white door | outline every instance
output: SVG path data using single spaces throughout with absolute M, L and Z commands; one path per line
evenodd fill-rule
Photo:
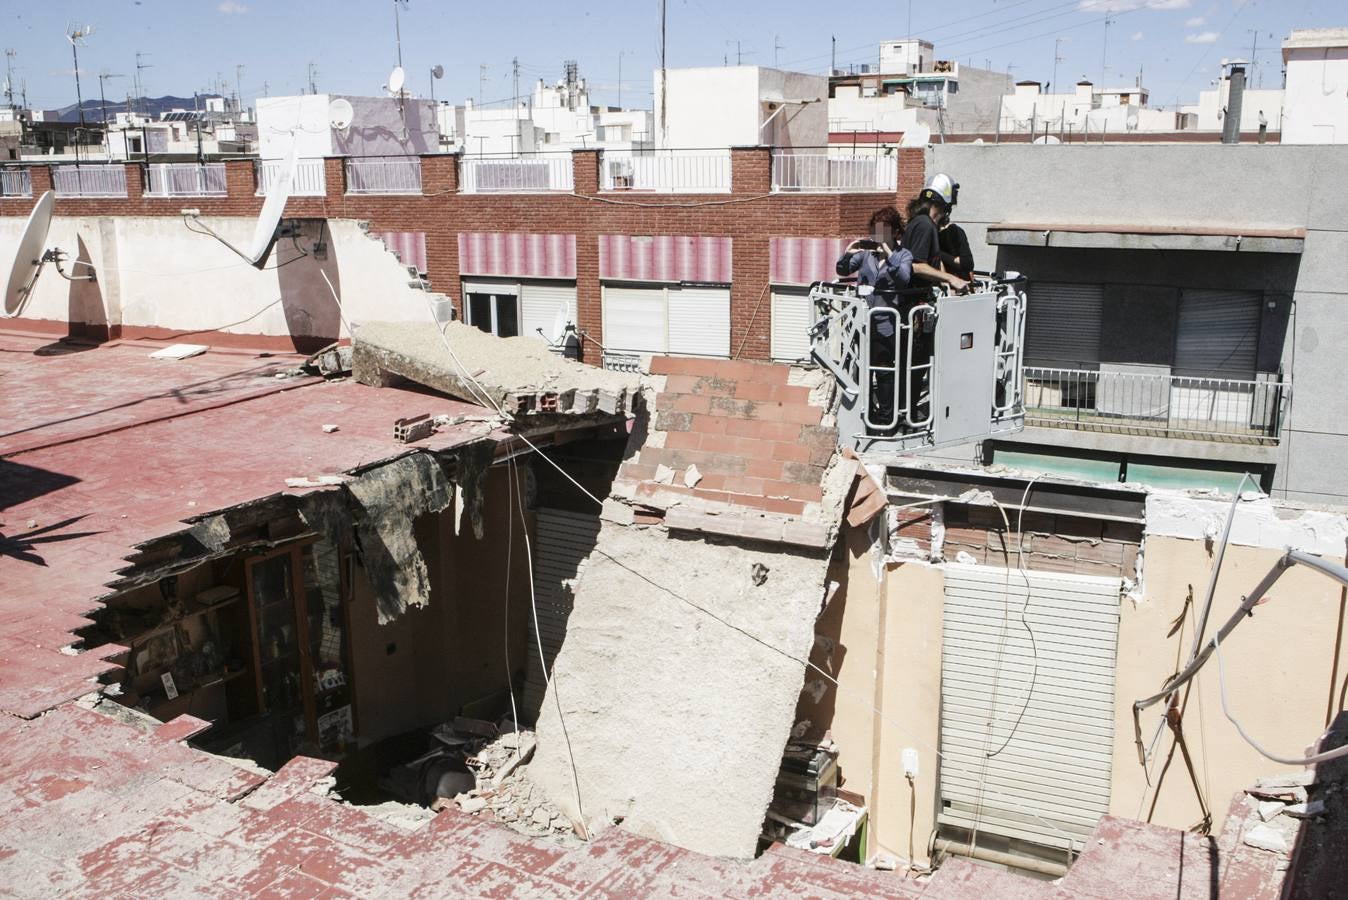
M 668 352 L 672 354 L 724 358 L 730 357 L 730 290 L 726 287 L 700 287 L 678 286 L 668 288 Z
M 519 285 L 515 282 L 494 282 L 464 281 L 463 288 L 466 323 L 483 331 L 502 337 L 511 337 L 520 335 Z
M 521 327 L 523 335 L 555 343 L 561 339 L 563 327 L 568 323 L 576 324 L 576 287 L 574 283 L 525 281 L 520 286 Z
M 1117 578 L 1011 571 L 999 567 L 946 565 L 942 666 L 940 800 L 938 822 L 1054 847 L 1080 846 L 1109 806 L 1114 714 L 1114 682 L 1121 583 Z
M 771 297 L 771 359 L 780 362 L 793 362 L 810 359 L 810 348 L 808 329 L 813 322 L 807 288 L 773 287 Z
M 567 620 L 573 607 L 574 586 L 597 539 L 600 523 L 596 515 L 541 508 L 537 510 L 533 566 L 534 591 L 538 624 L 536 632 L 532 614 L 529 618 L 526 675 L 520 714 L 528 722 L 535 721 L 546 691 L 545 662 L 548 674 L 565 638 Z M 539 643 L 542 647 L 543 661 L 539 657 Z

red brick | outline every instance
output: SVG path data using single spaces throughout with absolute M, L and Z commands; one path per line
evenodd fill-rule
M 780 461 L 749 458 L 745 462 L 745 469 L 744 474 L 748 476 L 762 478 L 773 481 L 781 480 L 782 474 L 782 467 Z
M 784 480 L 791 483 L 800 484 L 818 484 L 822 476 L 822 469 L 806 463 L 786 462 L 783 466 Z
M 727 453 L 739 453 L 739 439 L 723 434 L 707 434 L 701 436 L 701 448 L 710 452 Z
M 772 445 L 774 459 L 786 462 L 808 463 L 811 458 L 811 452 L 809 448 L 796 443 L 776 442 Z
M 805 505 L 804 501 L 775 497 L 744 495 L 736 495 L 731 498 L 734 505 L 748 507 L 785 515 L 802 515 Z
M 758 405 L 750 401 L 737 400 L 729 397 L 714 396 L 709 399 L 710 414 L 714 416 L 726 416 L 738 418 L 748 418 L 757 417 Z
M 738 382 L 734 394 L 734 398 L 758 402 L 766 402 L 774 399 L 774 392 L 779 389 L 770 383 L 748 380 Z
M 648 465 L 629 462 L 622 465 L 618 478 L 634 481 L 645 481 L 653 478 L 655 473 L 655 464 Z
M 764 488 L 766 483 L 763 479 L 743 476 L 735 476 L 726 478 L 725 489 L 731 493 L 755 495 L 760 496 L 764 494 Z
M 664 446 L 669 449 L 687 449 L 694 450 L 702 447 L 702 436 L 694 432 L 682 432 L 676 431 L 666 433 Z M 704 449 L 716 449 L 708 447 Z
M 732 495 L 724 491 L 704 489 L 700 488 L 687 492 L 701 499 L 719 503 L 729 503 Z
M 772 388 L 771 398 L 774 402 L 797 405 L 807 405 L 810 393 L 809 389 L 802 386 L 780 385 Z
M 766 484 L 765 493 L 770 496 L 783 496 L 802 501 L 812 503 L 819 502 L 822 498 L 822 488 L 817 484 L 804 484 L 781 481 Z
M 730 420 L 724 417 L 705 415 L 692 415 L 691 429 L 703 435 L 718 434 L 725 434 Z
M 728 476 L 720 473 L 703 473 L 701 479 L 694 487 L 700 489 L 718 491 L 724 490 L 725 482 Z
M 711 411 L 710 400 L 707 396 L 687 395 L 678 395 L 672 408 L 676 411 L 698 414 L 707 414 Z

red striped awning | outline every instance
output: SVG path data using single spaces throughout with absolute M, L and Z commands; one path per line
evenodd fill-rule
M 836 279 L 835 264 L 850 240 L 845 238 L 814 238 L 783 237 L 770 239 L 770 283 L 782 285 L 807 285 L 816 281 Z
M 599 270 L 601 279 L 676 282 L 730 283 L 732 279 L 732 239 L 728 237 L 599 235 Z
M 572 234 L 502 233 L 460 233 L 458 237 L 459 267 L 463 275 L 504 276 L 566 279 L 576 279 L 576 236 Z
M 403 264 L 409 266 L 415 266 L 418 272 L 424 274 L 428 273 L 427 262 L 426 237 L 425 232 L 383 232 L 378 235 L 383 241 L 388 249 L 397 253 Z

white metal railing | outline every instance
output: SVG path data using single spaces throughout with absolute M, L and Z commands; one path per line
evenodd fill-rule
M 830 156 L 824 153 L 805 153 L 779 148 L 772 153 L 772 190 L 776 192 L 881 191 L 892 192 L 897 190 L 897 162 L 892 156 L 879 155 L 865 156 Z
M 126 169 L 122 163 L 108 165 L 60 165 L 52 167 L 53 182 L 57 194 L 72 197 L 127 197 Z
M 729 149 L 721 151 L 604 151 L 600 156 L 602 191 L 633 190 L 672 193 L 716 193 L 729 192 L 731 188 L 731 159 Z
M 227 196 L 226 168 L 223 162 L 202 164 L 178 163 L 151 164 L 147 166 L 148 176 L 146 196 L 159 197 L 190 196 Z
M 32 191 L 30 170 L 26 168 L 6 168 L 0 170 L 0 196 L 9 197 L 31 197 Z
M 1033 367 L 1024 368 L 1026 423 L 1031 425 L 1146 435 L 1266 443 L 1278 443 L 1286 385 L 1279 380 L 1257 381 L 1207 377 Z
M 571 153 L 513 157 L 462 157 L 461 162 L 461 190 L 465 193 L 515 193 L 560 191 L 569 192 L 574 191 L 574 179 Z
M 350 158 L 346 162 L 347 192 L 353 194 L 420 194 L 422 190 L 422 179 L 421 160 L 416 157 L 374 157 L 370 158 Z
M 290 196 L 324 196 L 326 192 L 325 162 L 322 158 L 298 160 Z M 259 160 L 256 168 L 257 196 L 266 196 L 273 185 L 282 175 L 286 163 L 282 160 Z

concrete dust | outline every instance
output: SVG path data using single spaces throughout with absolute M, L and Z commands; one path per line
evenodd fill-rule
M 530 779 L 528 763 L 535 751 L 536 740 L 532 732 L 521 729 L 506 731 L 474 751 L 466 763 L 476 776 L 479 787 L 454 797 L 454 802 L 462 811 L 472 814 L 490 813 L 495 820 L 516 832 L 568 847 L 584 844 L 576 835 L 570 818 L 549 800 L 545 792 Z

